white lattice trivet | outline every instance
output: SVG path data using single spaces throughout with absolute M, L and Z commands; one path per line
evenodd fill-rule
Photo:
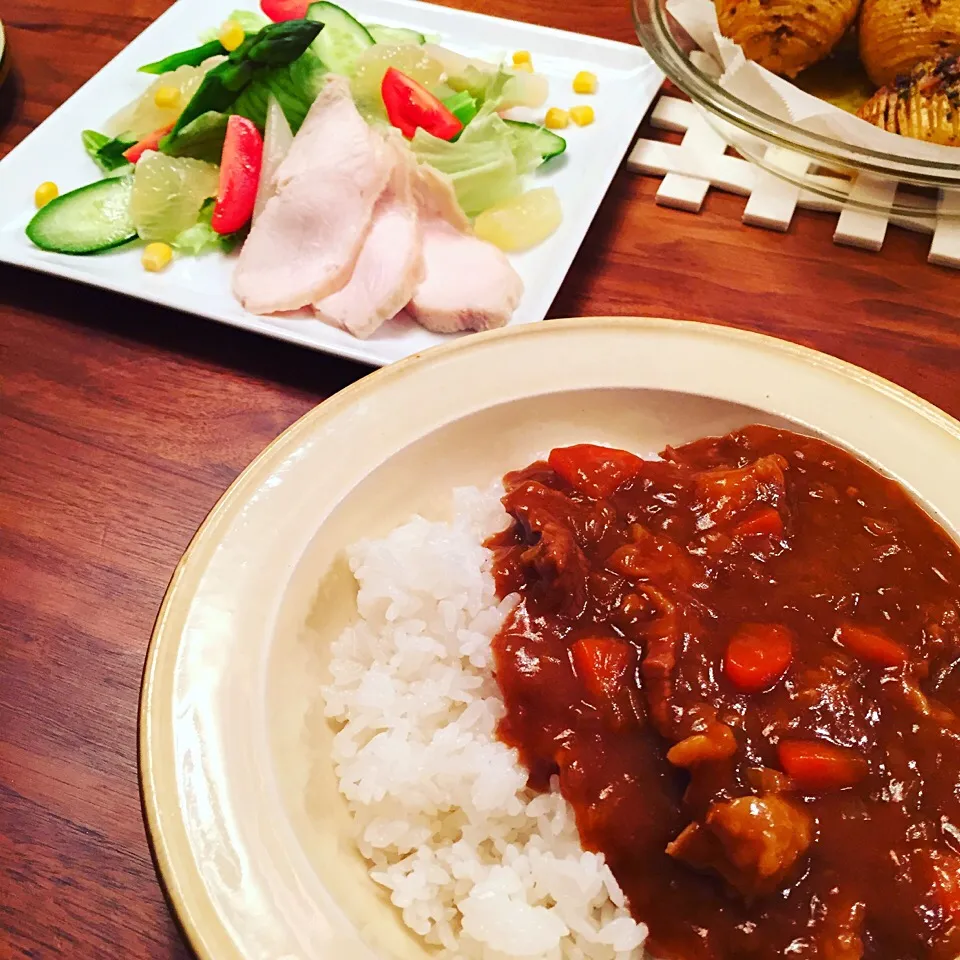
M 912 205 L 928 205 L 929 210 L 954 215 L 943 220 L 866 211 L 792 184 L 739 157 L 726 155 L 727 144 L 693 103 L 664 94 L 655 105 L 649 119 L 654 127 L 685 134 L 680 145 L 639 138 L 628 159 L 628 166 L 635 171 L 663 178 L 656 195 L 657 203 L 698 213 L 710 187 L 748 197 L 742 218 L 744 223 L 786 232 L 797 207 L 839 214 L 833 242 L 874 250 L 881 249 L 889 224 L 933 236 L 928 261 L 960 270 L 960 194 L 943 194 L 938 202 L 935 197 L 911 193 Z M 765 163 L 799 175 L 808 174 L 805 181 L 888 210 L 892 207 L 898 189 L 893 183 L 862 175 L 851 179 L 839 173 L 806 174 L 811 162 L 797 153 L 770 146 L 765 155 Z

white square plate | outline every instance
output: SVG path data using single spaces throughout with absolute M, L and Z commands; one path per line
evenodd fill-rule
M 39 182 L 52 180 L 65 192 L 97 179 L 97 170 L 81 146 L 82 129 L 101 129 L 109 117 L 139 94 L 155 79 L 136 71 L 139 66 L 195 44 L 200 33 L 221 23 L 237 6 L 254 7 L 253 0 L 179 0 L 94 77 L 0 163 L 0 260 L 83 282 L 317 349 L 380 366 L 448 340 L 400 319 L 388 322 L 370 340 L 362 341 L 312 318 L 268 318 L 246 313 L 229 291 L 234 258 L 219 254 L 179 259 L 162 274 L 147 274 L 139 264 L 140 250 L 134 246 L 98 256 L 74 257 L 44 252 L 32 246 L 23 231 L 32 214 L 32 195 Z M 344 7 L 362 21 L 409 27 L 440 37 L 439 42 L 463 53 L 497 61 L 518 49 L 530 49 L 537 69 L 551 80 L 549 104 L 567 107 L 578 101 L 593 104 L 597 120 L 591 127 L 568 129 L 568 152 L 531 177 L 531 183 L 554 186 L 561 200 L 565 219 L 557 233 L 536 248 L 511 258 L 525 284 L 525 293 L 511 323 L 516 324 L 543 320 L 644 114 L 661 84 L 662 74 L 640 47 L 408 0 L 345 0 Z M 573 76 L 584 68 L 598 74 L 598 92 L 590 97 L 576 97 L 571 86 Z

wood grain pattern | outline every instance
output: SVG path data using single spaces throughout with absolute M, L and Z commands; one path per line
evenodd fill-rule
M 225 487 L 266 443 L 312 405 L 366 372 L 361 367 L 183 315 L 0 266 L 0 958 L 183 958 L 190 955 L 162 898 L 142 825 L 136 773 L 136 708 L 141 671 L 152 623 L 173 569 L 194 531 Z M 740 226 L 741 200 L 713 192 L 699 217 L 659 208 L 653 202 L 657 181 L 620 173 L 552 310 L 552 316 L 641 312 L 734 324 L 806 343 L 879 372 L 960 416 L 960 277 L 925 263 L 927 239 L 893 229 L 880 256 L 837 247 L 830 242 L 835 218 L 803 212 L 786 236 Z M 5 0 L 3 7 L 14 63 L 12 80 L 0 93 L 0 155 L 4 154 L 169 5 L 167 0 Z M 458 5 L 631 42 L 631 22 L 624 0 L 602 0 L 589 6 L 542 0 L 459 0 Z

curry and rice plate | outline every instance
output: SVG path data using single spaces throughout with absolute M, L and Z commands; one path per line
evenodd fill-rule
M 947 960 L 960 954 L 960 671 L 960 558 L 955 543 L 895 484 L 846 452 L 818 440 L 764 427 L 749 427 L 723 438 L 707 438 L 648 459 L 588 444 L 564 449 L 504 478 L 503 489 L 458 491 L 451 524 L 414 518 L 384 539 L 355 545 L 349 557 L 359 585 L 357 622 L 335 644 L 326 713 L 340 725 L 334 756 L 341 787 L 356 818 L 358 846 L 409 927 L 451 957 L 628 958 L 649 955 L 670 960 L 789 957 L 859 960 Z

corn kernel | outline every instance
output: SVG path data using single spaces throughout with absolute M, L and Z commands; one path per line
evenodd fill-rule
M 238 48 L 244 41 L 247 38 L 243 27 L 237 22 L 233 20 L 227 20 L 221 27 L 218 38 L 225 49 L 231 52 Z
M 523 62 L 518 64 L 515 64 L 513 68 L 515 72 L 522 72 L 533 73 L 534 69 L 532 63 L 528 62 Z
M 597 86 L 597 79 L 596 75 L 588 71 L 580 71 L 575 77 L 573 81 L 573 89 L 575 93 L 582 94 L 591 94 L 596 92 Z
M 142 254 L 142 264 L 145 269 L 150 272 L 159 272 L 165 269 L 171 262 L 173 255 L 173 250 L 169 244 L 160 242 L 155 242 L 147 245 Z
M 171 109 L 176 107 L 179 103 L 181 96 L 181 92 L 177 87 L 169 86 L 161 86 L 156 91 L 154 95 L 154 102 L 157 107 L 163 109 Z
M 548 129 L 565 129 L 569 124 L 570 116 L 568 112 L 560 108 L 552 107 L 546 113 L 544 124 Z
M 593 107 L 589 105 L 583 104 L 572 107 L 569 112 L 570 118 L 575 124 L 582 127 L 593 123 L 595 119 L 595 113 Z
M 59 194 L 59 190 L 56 184 L 48 181 L 39 185 L 35 192 L 35 203 L 37 208 L 41 208 L 45 206 L 53 200 L 57 198 Z
M 532 58 L 530 52 L 526 50 L 519 50 L 513 53 L 512 59 L 515 66 L 526 63 L 532 65 Z

